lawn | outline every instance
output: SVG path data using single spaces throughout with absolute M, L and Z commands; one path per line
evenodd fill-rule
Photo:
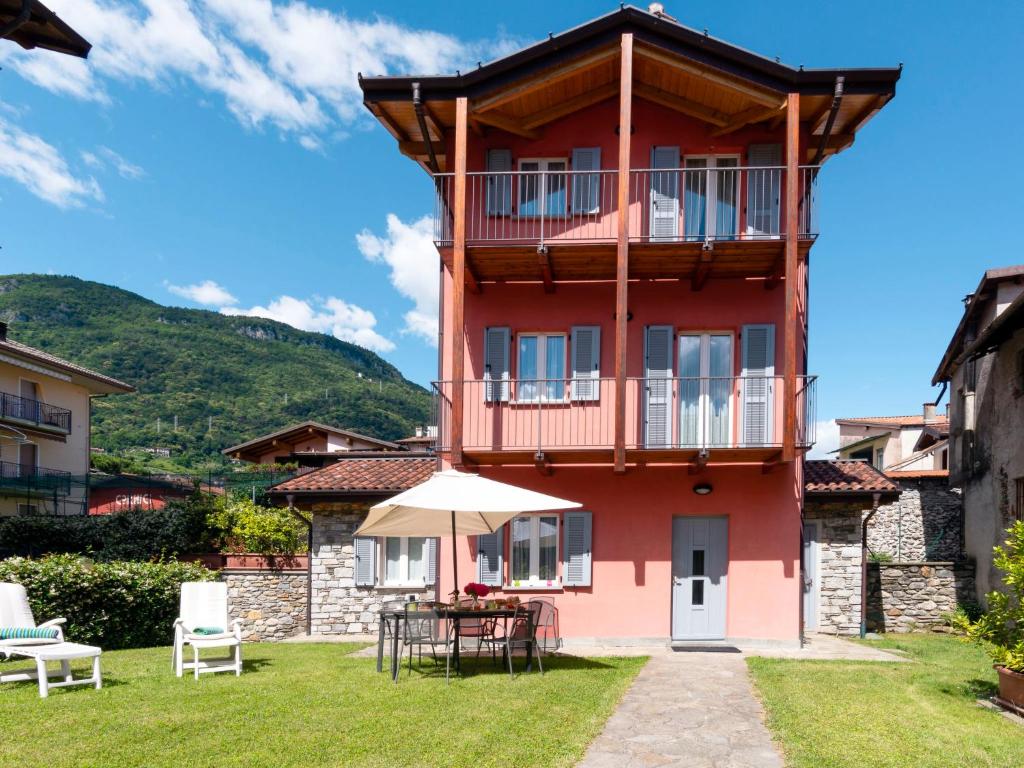
M 877 647 L 900 651 L 914 663 L 800 661 L 753 658 L 748 663 L 766 709 L 769 727 L 777 741 L 783 745 L 788 765 L 794 768 L 896 768 L 934 768 L 956 766 L 1005 768 L 1024 766 L 1024 728 L 975 703 L 995 692 L 997 677 L 983 651 L 947 636 L 904 635 L 868 642 Z
M 404 670 L 397 686 L 375 671 L 374 660 L 346 655 L 357 647 L 335 644 L 257 644 L 245 646 L 245 671 L 240 678 L 225 673 L 177 680 L 171 671 L 169 647 L 103 653 L 104 688 L 100 691 L 85 687 L 53 690 L 48 700 L 40 700 L 34 683 L 0 684 L 0 766 L 61 766 L 175 768 L 211 767 L 422 766 L 568 766 L 576 763 L 646 660 L 634 658 L 579 659 L 553 658 L 545 661 L 546 676 L 534 673 L 511 679 L 486 661 L 446 688 L 444 678 Z M 434 666 L 424 661 L 424 673 Z

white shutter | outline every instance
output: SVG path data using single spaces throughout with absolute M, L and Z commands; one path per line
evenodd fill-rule
M 782 170 L 782 145 L 777 143 L 772 144 L 751 144 L 748 149 L 748 165 L 753 168 L 763 167 L 767 170 L 752 170 L 748 172 L 747 193 L 747 234 L 767 236 L 779 236 L 781 232 L 780 209 Z
M 503 537 L 504 526 L 491 534 L 477 535 L 477 582 L 492 586 L 502 586 L 503 570 L 503 552 L 504 548 Z M 460 585 L 456 585 L 456 589 L 461 589 Z
M 486 208 L 488 214 L 506 216 L 512 213 L 512 174 L 512 154 L 510 149 L 489 149 L 486 155 L 486 170 L 494 172 L 501 175 L 488 176 L 486 190 L 487 197 Z
M 425 569 L 425 584 L 430 587 L 436 583 L 437 566 L 439 547 L 437 538 L 432 537 L 426 539 L 424 547 Z
M 678 146 L 652 147 L 651 162 L 650 225 L 650 240 L 655 241 L 672 241 L 678 237 L 679 212 L 679 183 L 680 175 L 679 164 L 680 154 Z
M 775 324 L 743 325 L 742 332 L 742 427 L 741 440 L 746 447 L 778 444 L 773 431 L 774 349 Z
M 490 327 L 485 329 L 485 349 L 484 394 L 485 402 L 505 402 L 509 400 L 510 358 L 510 329 L 506 327 Z
M 563 586 L 592 586 L 592 516 L 590 512 L 579 511 L 563 513 Z
M 644 443 L 646 448 L 660 448 L 671 447 L 672 375 L 672 360 L 673 330 L 672 326 L 648 326 L 645 335 L 645 438 Z
M 571 335 L 572 384 L 571 391 L 571 399 L 575 401 L 595 401 L 600 399 L 600 326 L 577 326 L 572 328 Z
M 601 174 L 597 173 L 601 166 L 599 146 L 590 148 L 574 148 L 572 154 L 572 171 L 589 172 L 573 174 L 572 179 L 572 213 L 595 214 L 600 213 L 601 188 Z
M 356 586 L 374 586 L 376 582 L 376 548 L 377 540 L 373 537 L 364 537 L 358 536 L 353 538 L 354 554 L 355 559 L 354 578 Z

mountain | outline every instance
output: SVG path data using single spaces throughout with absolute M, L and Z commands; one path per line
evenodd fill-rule
M 327 335 L 302 331 L 278 322 L 254 317 L 231 317 L 204 310 L 167 307 L 118 288 L 69 276 L 0 275 L 0 319 L 10 323 L 9 337 L 133 384 L 138 392 L 94 399 L 93 444 L 113 452 L 142 447 L 170 448 L 176 464 L 195 467 L 220 457 L 220 449 L 309 418 L 387 439 L 406 437 L 429 418 L 429 394 L 425 389 L 405 379 L 397 369 L 372 352 Z

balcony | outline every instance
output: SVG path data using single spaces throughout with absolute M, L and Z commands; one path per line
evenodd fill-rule
M 15 462 L 0 461 L 0 493 L 7 495 L 46 496 L 66 496 L 71 493 L 72 475 L 66 471 L 26 465 Z
M 647 463 L 760 463 L 777 461 L 783 445 L 783 377 L 715 377 L 627 378 L 625 391 L 626 409 L 625 442 L 627 461 Z M 541 455 L 546 462 L 568 464 L 611 464 L 615 440 L 616 380 L 609 378 L 568 380 L 468 380 L 463 383 L 462 437 L 464 458 L 476 464 L 534 464 Z M 809 449 L 815 441 L 816 405 L 816 376 L 802 376 L 796 380 L 796 448 Z M 437 451 L 444 453 L 451 451 L 453 381 L 434 382 L 434 405 L 438 428 Z
M 787 172 L 784 167 L 733 167 L 629 170 L 627 221 L 631 278 L 690 277 L 702 261 L 709 263 L 712 277 L 770 277 L 777 271 L 784 248 L 786 213 L 783 199 Z M 618 203 L 618 171 L 544 171 L 466 174 L 466 243 L 475 280 L 578 280 L 615 278 L 615 254 L 620 213 Z M 454 174 L 435 174 L 434 241 L 450 267 L 453 237 Z M 798 200 L 798 232 L 803 253 L 818 234 L 815 212 L 818 166 L 804 166 L 799 169 Z
M 22 397 L 7 393 L 0 393 L 0 419 L 13 424 L 37 428 L 66 435 L 71 433 L 71 410 L 59 407 L 40 401 Z

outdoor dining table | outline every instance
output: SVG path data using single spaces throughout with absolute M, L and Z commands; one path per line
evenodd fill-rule
M 488 608 L 476 610 L 468 608 L 455 608 L 444 606 L 436 606 L 419 612 L 433 614 L 439 618 L 453 623 L 455 641 L 453 645 L 453 657 L 455 669 L 460 670 L 460 656 L 459 625 L 462 619 L 502 619 L 507 632 L 507 621 L 516 616 L 516 608 Z M 397 680 L 400 666 L 399 650 L 401 623 L 406 613 L 405 608 L 395 609 L 380 610 L 377 658 L 377 672 L 383 671 L 383 657 L 386 629 L 391 631 L 391 675 L 393 680 Z M 532 671 L 534 636 L 533 613 L 521 606 L 518 613 L 527 620 L 526 646 L 527 650 L 526 672 Z

